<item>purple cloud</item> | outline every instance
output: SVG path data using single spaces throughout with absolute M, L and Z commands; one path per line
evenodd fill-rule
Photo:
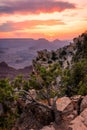
M 67 9 L 76 9 L 76 5 L 72 3 L 68 2 L 60 1 L 44 0 L 45 1 L 41 0 L 23 0 L 19 1 L 21 0 L 16 1 L 16 0 L 14 1 L 6 0 L 2 2 L 0 6 L 0 12 L 1 14 L 5 14 L 20 13 L 39 13 L 44 12 L 42 13 L 48 12 L 46 13 L 57 12 L 61 12 Z

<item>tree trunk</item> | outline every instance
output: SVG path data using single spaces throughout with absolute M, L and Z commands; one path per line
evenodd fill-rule
M 62 115 L 61 111 L 57 110 L 56 101 L 58 99 L 54 99 L 53 105 L 52 106 L 52 110 L 54 114 L 53 113 L 54 119 L 54 120 L 57 125 L 61 123 L 62 119 Z

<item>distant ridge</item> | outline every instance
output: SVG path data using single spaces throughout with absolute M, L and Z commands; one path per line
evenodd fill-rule
M 63 40 L 65 41 L 62 41 L 58 39 L 54 40 L 55 41 L 50 41 L 44 38 L 40 38 L 36 40 L 31 38 L 6 38 L 4 39 L 0 39 L 0 62 L 5 61 L 8 65 L 18 69 L 19 68 L 23 68 L 28 65 L 31 65 L 32 63 L 32 59 L 36 56 L 37 52 L 37 51 L 41 50 L 46 49 L 50 51 L 51 50 L 55 50 L 64 46 L 68 45 L 69 43 L 70 42 Z

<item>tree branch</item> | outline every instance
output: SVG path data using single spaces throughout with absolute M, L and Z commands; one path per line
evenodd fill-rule
M 19 92 L 23 92 L 28 95 L 29 95 L 31 99 L 30 100 L 27 96 L 23 97 L 32 102 L 34 102 L 38 105 L 48 109 L 51 110 L 51 106 L 49 106 L 45 104 L 43 104 L 43 103 L 38 101 L 32 97 L 31 93 L 24 90 L 19 90 Z M 17 92 L 18 92 L 18 91 L 17 90 Z

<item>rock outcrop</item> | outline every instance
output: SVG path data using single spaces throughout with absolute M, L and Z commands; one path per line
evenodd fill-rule
M 58 49 L 55 51 L 51 50 L 53 51 L 49 51 L 45 50 L 47 49 L 43 50 L 37 52 L 37 56 L 36 59 L 33 60 L 33 66 L 35 69 L 35 64 L 41 64 L 42 66 L 46 66 L 46 67 L 50 64 L 55 63 L 53 62 L 58 63 L 62 66 L 62 68 L 72 67 L 71 66 L 72 59 L 74 55 L 76 52 L 76 44 L 71 43 L 71 44 L 62 48 Z
M 74 108 L 73 107 L 72 100 L 69 99 L 71 98 L 65 97 L 61 97 L 63 98 L 59 98 L 56 102 L 57 108 L 57 110 L 62 111 L 62 113 L 67 113 L 67 110 L 68 112 L 73 110 Z
M 55 62 L 59 63 L 62 67 L 62 68 L 66 68 L 69 67 L 69 69 L 72 65 L 73 60 L 75 55 L 81 50 L 79 49 L 82 49 L 84 41 L 85 41 L 87 37 L 87 33 L 83 33 L 83 34 L 78 37 L 79 38 L 74 38 L 72 43 L 71 43 L 68 45 L 58 49 L 55 51 L 51 50 L 53 51 L 49 51 L 45 49 L 37 52 L 37 56 L 33 61 L 33 66 L 35 66 L 35 64 L 40 64 L 44 66 L 49 66 L 47 65 Z
M 59 98 L 56 102 L 57 109 L 60 111 L 61 111 L 62 115 L 61 122 L 59 124 L 55 124 L 54 121 L 52 113 L 50 113 L 50 111 L 40 106 L 33 104 L 28 104 L 25 108 L 24 112 L 22 113 L 20 117 L 16 123 L 16 124 L 13 130 L 28 130 L 26 129 L 33 130 L 87 130 L 87 106 L 83 107 L 83 110 L 82 107 L 81 103 L 82 105 L 85 99 L 86 101 L 87 96 L 83 96 L 77 95 L 79 96 L 74 96 L 70 98 L 66 97 Z M 78 108 L 82 111 L 81 112 L 80 111 L 78 115 Z M 79 104 L 79 102 L 81 98 L 81 102 Z

